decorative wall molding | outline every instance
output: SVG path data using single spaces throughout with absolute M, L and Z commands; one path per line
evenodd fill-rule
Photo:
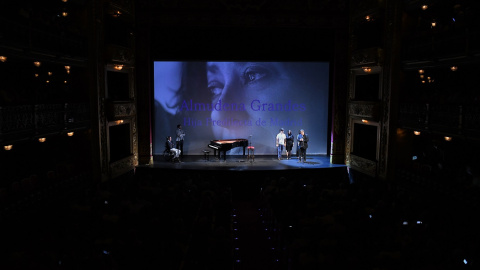
M 354 154 L 350 154 L 350 167 L 357 170 L 374 177 L 376 176 L 377 168 L 377 163 L 374 161 L 369 160 L 355 155 Z
M 134 0 L 111 0 L 109 3 L 109 8 L 112 9 L 120 10 L 124 13 L 128 13 L 126 14 L 133 15 L 134 13 Z
M 348 112 L 351 117 L 366 118 L 376 121 L 380 120 L 379 119 L 380 111 L 380 103 L 378 102 L 356 101 L 351 101 L 348 105 Z
M 354 67 L 359 67 L 367 65 L 382 66 L 384 61 L 384 51 L 382 48 L 374 47 L 375 48 L 371 48 L 360 50 L 359 50 L 352 52 L 351 61 L 351 66 Z
M 135 167 L 136 161 L 134 155 L 132 155 L 115 162 L 110 163 L 109 169 L 109 173 L 111 178 L 114 178 L 127 172 L 134 169 Z
M 106 47 L 105 58 L 107 62 L 112 63 L 124 64 L 133 65 L 135 60 L 135 58 L 134 53 L 132 49 L 117 45 L 111 44 L 107 44 Z
M 134 102 L 108 102 L 107 105 L 107 117 L 109 120 L 113 120 L 127 118 L 131 117 L 135 115 L 136 115 L 136 107 Z

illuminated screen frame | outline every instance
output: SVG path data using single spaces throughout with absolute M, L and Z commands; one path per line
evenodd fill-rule
M 170 61 L 154 60 L 153 65 L 154 107 L 152 142 L 154 155 L 162 155 L 165 148 L 166 137 L 170 135 L 175 145 L 177 127 L 179 123 L 186 135 L 183 147 L 185 155 L 201 155 L 212 140 L 247 139 L 255 148 L 255 155 L 277 155 L 276 137 L 283 127 L 285 134 L 290 130 L 295 139 L 293 154 L 297 151 L 297 135 L 302 128 L 309 137 L 307 155 L 327 155 L 329 144 L 330 61 L 300 62 L 289 61 L 277 62 L 273 61 L 261 62 L 233 61 Z M 229 155 L 243 155 L 243 148 L 228 151 Z

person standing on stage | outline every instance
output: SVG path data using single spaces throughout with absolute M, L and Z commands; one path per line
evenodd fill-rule
M 287 160 L 291 158 L 291 154 L 294 143 L 294 137 L 291 130 L 289 130 L 286 136 L 286 148 Z
M 276 137 L 276 141 L 277 151 L 278 160 L 281 160 L 282 158 L 282 153 L 283 149 L 286 144 L 286 135 L 284 134 L 284 130 L 282 127 Z
M 183 157 L 183 152 L 184 154 L 183 148 L 185 132 L 184 131 L 182 128 L 181 124 L 179 124 L 177 125 L 176 136 L 176 149 L 179 149 L 181 154 L 182 159 Z
M 300 130 L 300 135 L 302 136 L 299 141 L 300 147 L 300 153 L 299 162 L 303 162 L 303 164 L 306 160 L 306 151 L 308 147 L 308 143 L 309 139 L 307 134 L 305 133 L 303 129 Z
M 296 155 L 299 160 L 300 160 L 300 138 L 301 140 L 303 136 L 302 135 L 300 129 L 299 132 L 297 136 L 297 144 Z

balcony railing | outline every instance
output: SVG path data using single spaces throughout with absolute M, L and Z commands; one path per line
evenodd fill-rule
M 44 135 L 49 135 L 69 131 L 88 128 L 90 124 L 90 112 L 88 103 L 60 103 L 58 104 L 48 104 L 26 105 L 0 107 L 0 143 L 5 143 L 28 140 L 32 138 Z
M 399 116 L 399 126 L 405 128 L 409 128 L 449 134 L 455 135 L 455 134 L 475 137 L 480 136 L 480 105 L 437 104 L 424 104 L 404 103 L 400 105 Z

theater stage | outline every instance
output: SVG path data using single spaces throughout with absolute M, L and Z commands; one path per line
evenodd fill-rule
M 154 160 L 153 164 L 147 165 L 140 165 L 136 168 L 158 168 L 171 169 L 194 170 L 216 170 L 239 171 L 266 171 L 289 170 L 303 170 L 329 168 L 341 168 L 347 166 L 343 164 L 331 164 L 329 156 L 325 155 L 308 155 L 306 163 L 299 163 L 297 158 L 278 160 L 276 156 L 272 155 L 255 156 L 255 160 L 253 162 L 247 161 L 246 156 L 238 155 L 226 156 L 226 161 L 223 160 L 223 156 L 219 161 L 219 159 L 210 155 L 207 161 L 204 156 L 194 155 L 196 156 L 186 156 L 182 159 L 182 163 L 174 163 L 166 161 L 162 156 L 154 156 Z

